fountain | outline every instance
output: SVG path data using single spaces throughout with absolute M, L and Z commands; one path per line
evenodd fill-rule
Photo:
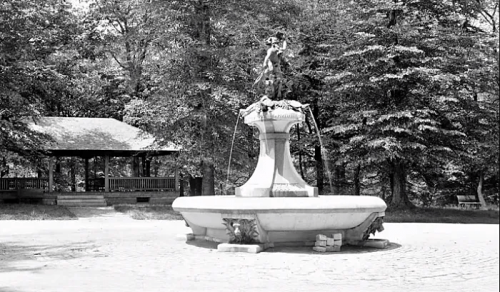
M 297 172 L 292 162 L 289 148 L 290 130 L 292 126 L 305 120 L 305 115 L 302 111 L 308 105 L 303 105 L 296 101 L 283 100 L 275 101 L 264 95 L 261 100 L 240 111 L 245 123 L 258 128 L 260 135 L 260 153 L 255 171 L 249 180 L 243 185 L 235 189 L 235 196 L 178 197 L 172 204 L 174 210 L 180 212 L 192 230 L 192 238 L 202 239 L 225 243 L 259 243 L 264 248 L 282 245 L 303 246 L 314 245 L 316 234 L 325 234 L 342 233 L 342 244 L 359 245 L 366 241 L 371 233 L 383 230 L 382 224 L 386 205 L 382 198 L 367 196 L 319 196 L 317 188 L 308 185 Z M 271 93 L 273 97 L 279 96 L 281 85 L 281 72 L 262 72 L 274 76 L 276 82 L 269 82 L 269 76 L 260 76 L 263 82 L 267 82 L 267 93 Z

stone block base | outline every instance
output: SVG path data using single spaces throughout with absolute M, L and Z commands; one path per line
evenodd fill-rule
M 191 233 L 188 233 L 184 234 L 180 234 L 176 235 L 176 239 L 182 241 L 190 241 L 195 239 L 195 235 L 194 235 Z

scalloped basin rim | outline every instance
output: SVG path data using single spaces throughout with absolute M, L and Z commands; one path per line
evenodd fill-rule
M 200 196 L 196 197 L 179 197 L 173 202 L 172 207 L 175 211 L 182 212 L 200 212 L 200 211 L 212 213 L 253 213 L 257 212 L 262 213 L 274 212 L 287 213 L 335 213 L 348 212 L 353 213 L 384 212 L 387 207 L 384 201 L 378 197 L 364 196 L 329 196 L 307 197 L 246 197 L 224 196 Z

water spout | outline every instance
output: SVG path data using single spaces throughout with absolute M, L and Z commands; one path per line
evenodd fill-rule
M 230 154 L 228 163 L 227 176 L 225 187 L 225 191 L 227 191 L 228 181 L 229 183 L 230 170 L 232 155 L 234 144 L 237 128 L 241 114 L 241 112 L 239 112 L 237 116 L 236 122 L 232 138 L 231 146 L 230 150 Z
M 329 180 L 330 192 L 333 192 L 333 187 L 331 175 L 328 164 L 326 158 L 327 157 L 326 155 L 325 148 L 324 148 L 319 128 L 315 120 L 314 116 L 310 107 L 308 107 L 311 117 L 315 126 L 315 127 L 318 137 L 320 145 L 320 149 L 322 156 L 323 163 L 326 169 L 327 175 Z

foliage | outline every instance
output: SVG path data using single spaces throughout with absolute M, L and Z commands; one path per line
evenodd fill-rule
M 384 222 L 395 223 L 414 223 L 418 222 L 423 223 L 444 223 L 467 224 L 499 224 L 499 213 L 498 208 L 487 210 L 466 210 L 455 208 L 415 208 L 410 210 L 394 210 L 387 212 L 384 218 Z
M 342 140 L 340 148 L 330 147 L 338 157 L 336 164 L 359 163 L 370 173 L 379 168 L 390 183 L 392 196 L 388 199 L 391 205 L 403 207 L 411 205 L 406 193 L 407 175 L 412 171 L 426 175 L 426 169 L 441 169 L 460 154 L 468 151 L 464 115 L 456 113 L 465 112 L 472 104 L 464 87 L 471 68 L 477 64 L 469 55 L 473 49 L 484 56 L 483 49 L 489 41 L 489 37 L 461 31 L 455 8 L 450 5 L 431 1 L 413 2 L 397 1 L 393 4 L 386 4 L 373 1 L 361 1 L 361 9 L 351 14 L 354 20 L 350 24 L 351 40 L 345 42 L 345 52 L 332 57 L 330 75 L 324 78 L 334 97 L 340 98 L 339 113 L 329 120 L 330 127 L 326 130 L 333 141 Z M 486 59 L 488 64 L 493 65 L 492 59 Z M 398 16 L 391 19 L 393 12 Z
M 333 178 L 333 194 L 360 194 L 381 196 L 393 207 L 405 208 L 414 204 L 436 206 L 455 203 L 455 194 L 482 193 L 485 199 L 498 197 L 499 114 L 498 37 L 498 3 L 494 1 L 377 0 L 343 1 L 250 0 L 246 1 L 197 0 L 181 1 L 88 0 L 84 9 L 73 9 L 64 1 L 13 1 L 0 4 L 2 44 L 0 48 L 0 153 L 10 161 L 18 159 L 8 150 L 28 155 L 46 138 L 30 131 L 24 122 L 26 117 L 43 115 L 56 116 L 113 117 L 148 131 L 156 136 L 158 144 L 177 143 L 183 150 L 172 167 L 182 170 L 185 177 L 204 177 L 204 194 L 225 193 L 244 182 L 252 174 L 258 154 L 257 131 L 241 123 L 238 111 L 260 99 L 252 84 L 261 71 L 266 48 L 264 40 L 278 31 L 286 35 L 288 46 L 285 55 L 286 98 L 310 105 L 311 111 L 305 123 L 291 130 L 291 152 L 304 179 L 322 190 L 326 181 Z M 318 131 L 322 136 L 324 147 L 318 143 Z M 230 163 L 231 175 L 225 173 Z
M 44 138 L 27 128 L 24 118 L 30 116 L 35 118 L 43 113 L 43 105 L 54 92 L 65 89 L 65 81 L 49 57 L 69 41 L 72 25 L 66 5 L 58 1 L 19 1 L 15 0 L 0 3 L 0 22 L 2 43 L 0 50 L 0 151 L 8 150 L 27 154 L 36 148 Z

